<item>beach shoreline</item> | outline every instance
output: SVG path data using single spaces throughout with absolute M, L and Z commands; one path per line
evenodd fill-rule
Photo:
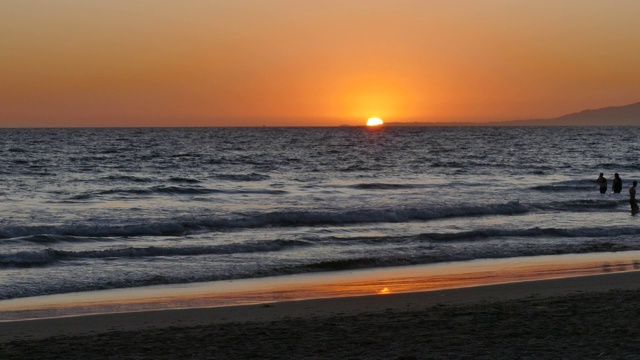
M 430 331 L 443 331 L 440 327 L 447 325 L 450 335 L 472 332 L 478 326 L 488 331 L 519 333 L 528 328 L 527 338 L 502 339 L 501 346 L 485 350 L 492 354 L 510 348 L 512 342 L 522 342 L 523 353 L 532 340 L 549 336 L 547 327 L 565 328 L 567 322 L 574 322 L 577 329 L 584 332 L 593 331 L 591 322 L 602 323 L 602 328 L 616 335 L 622 344 L 635 343 L 640 329 L 632 315 L 640 305 L 640 270 L 606 274 L 510 283 L 421 292 L 307 300 L 241 306 L 149 311 L 8 322 L 0 323 L 0 341 L 3 358 L 16 358 L 30 346 L 39 358 L 62 358 L 62 354 L 69 358 L 79 358 L 79 354 L 90 355 L 93 345 L 106 341 L 112 344 L 124 342 L 119 350 L 110 347 L 111 358 L 146 358 L 141 349 L 148 349 L 148 356 L 167 358 L 192 348 L 194 358 L 203 357 L 197 346 L 221 346 L 225 338 L 237 336 L 244 331 L 248 336 L 258 330 L 256 337 L 245 339 L 261 349 L 263 358 L 338 358 L 359 353 L 366 357 L 375 348 L 369 337 L 386 334 L 388 344 L 411 343 L 407 337 L 421 333 L 429 338 Z M 351 345 L 332 350 L 326 343 L 335 336 L 331 328 L 343 327 L 353 339 L 360 339 L 364 346 Z M 302 332 L 306 350 L 280 357 L 277 352 L 264 352 L 268 345 L 295 349 L 298 341 L 277 333 L 295 334 L 297 330 Z M 395 357 L 438 358 L 434 352 L 426 354 L 418 336 L 411 351 L 396 347 L 388 354 Z M 228 345 L 228 349 L 207 358 L 223 358 L 234 354 L 239 358 L 250 357 L 249 349 L 237 343 Z M 459 348 L 441 349 L 441 356 L 467 353 L 469 343 Z M 583 354 L 576 344 L 565 343 L 565 350 L 550 347 L 549 351 L 566 351 L 570 354 Z M 499 323 L 493 324 L 481 319 L 493 314 L 509 324 L 502 330 Z M 304 336 L 304 331 L 321 332 L 324 337 L 313 340 Z M 439 318 L 436 323 L 410 320 L 426 316 Z M 390 334 L 386 328 L 397 327 L 399 323 L 406 323 L 400 332 Z M 183 339 L 171 345 L 162 344 L 162 338 Z M 558 338 L 567 335 L 555 330 L 554 343 L 563 344 Z M 603 354 L 613 355 L 612 350 L 603 345 Z M 192 332 L 208 335 L 200 340 Z M 486 334 L 476 334 L 482 338 L 491 338 Z
M 602 274 L 639 270 L 640 251 L 602 253 L 573 254 L 496 259 L 479 259 L 470 261 L 396 267 L 301 274 L 273 277 L 172 285 L 165 285 L 62 294 L 0 301 L 0 322 L 9 321 L 119 313 L 128 313 L 161 310 L 230 307 L 307 300 L 411 293 L 528 281 Z

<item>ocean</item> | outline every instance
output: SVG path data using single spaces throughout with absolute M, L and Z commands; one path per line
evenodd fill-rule
M 84 291 L 263 277 L 308 273 L 465 261 L 480 259 L 640 250 L 640 216 L 631 216 L 627 192 L 632 180 L 640 178 L 640 132 L 637 128 L 605 127 L 341 127 L 337 128 L 192 128 L 84 129 L 0 129 L 0 300 Z M 612 194 L 611 180 L 617 171 L 624 181 L 622 194 Z M 609 180 L 609 191 L 601 195 L 595 180 L 601 171 Z

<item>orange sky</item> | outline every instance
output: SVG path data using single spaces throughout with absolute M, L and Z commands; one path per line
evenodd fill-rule
M 501 120 L 558 116 L 583 109 L 640 102 L 640 2 L 633 0 L 515 0 L 185 0 L 2 0 L 0 10 L 0 127 L 41 126 L 257 126 L 364 124 L 367 117 L 377 116 L 389 121 Z

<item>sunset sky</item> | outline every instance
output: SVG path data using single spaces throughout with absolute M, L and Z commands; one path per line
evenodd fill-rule
M 363 124 L 368 117 L 377 116 L 387 121 L 480 121 L 554 117 L 588 108 L 629 104 L 640 100 L 640 1 L 633 0 L 279 0 L 2 0 L 0 10 L 0 127 L 45 126 L 262 126 Z

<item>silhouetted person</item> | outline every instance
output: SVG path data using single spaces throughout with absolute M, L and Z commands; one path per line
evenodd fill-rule
M 614 177 L 612 184 L 612 189 L 614 193 L 620 193 L 622 189 L 622 181 L 617 172 L 616 174 L 615 172 Z
M 629 195 L 630 197 L 629 202 L 631 206 L 631 210 L 633 216 L 634 215 L 639 212 L 637 211 L 639 210 L 638 205 L 636 198 L 636 191 L 637 181 L 633 181 L 633 185 L 630 187 L 629 191 Z
M 603 175 L 603 173 L 600 173 L 599 178 L 598 176 L 597 182 L 599 185 L 600 189 L 600 193 L 602 193 L 602 194 L 606 193 L 607 187 L 607 180 Z

